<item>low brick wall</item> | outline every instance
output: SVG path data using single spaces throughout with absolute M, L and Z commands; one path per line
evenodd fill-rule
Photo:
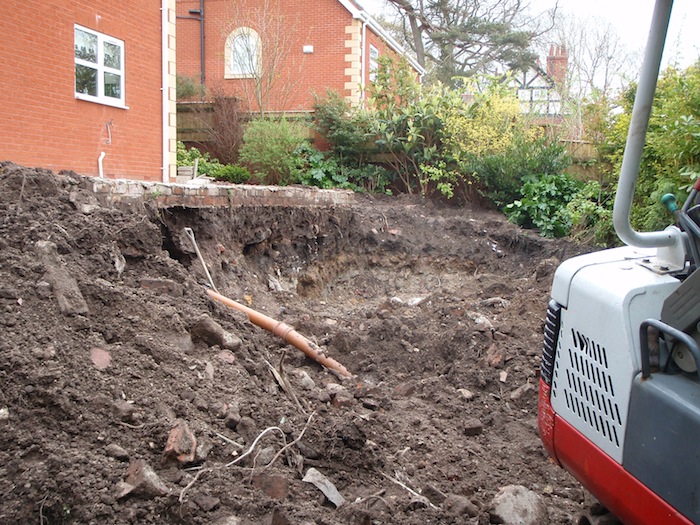
M 148 202 L 154 203 L 159 208 L 181 207 L 194 208 L 261 206 L 333 206 L 352 204 L 355 193 L 345 190 L 324 190 L 312 187 L 288 186 L 229 185 L 217 184 L 170 184 L 141 181 L 85 178 L 86 184 L 90 186 L 99 201 L 112 204 L 133 206 Z

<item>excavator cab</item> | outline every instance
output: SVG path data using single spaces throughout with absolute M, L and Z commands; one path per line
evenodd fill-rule
M 696 184 L 686 202 L 680 208 L 672 195 L 663 199 L 678 223 L 660 232 L 636 232 L 630 225 L 630 211 L 672 8 L 673 0 L 657 0 L 655 7 L 632 116 L 613 213 L 615 231 L 626 246 L 575 257 L 562 263 L 555 273 L 546 318 L 539 390 L 538 419 L 541 440 L 550 457 L 579 480 L 608 510 L 626 524 L 700 524 L 700 278 L 700 207 L 696 204 L 700 183 Z

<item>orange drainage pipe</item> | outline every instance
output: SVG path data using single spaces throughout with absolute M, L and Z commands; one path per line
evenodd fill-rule
M 218 301 L 227 306 L 245 313 L 253 324 L 265 329 L 280 337 L 303 352 L 309 357 L 315 360 L 324 366 L 346 377 L 351 377 L 352 375 L 345 367 L 333 359 L 325 355 L 316 344 L 310 341 L 305 337 L 295 331 L 293 327 L 269 317 L 243 305 L 212 290 L 207 290 L 207 294 L 214 300 Z

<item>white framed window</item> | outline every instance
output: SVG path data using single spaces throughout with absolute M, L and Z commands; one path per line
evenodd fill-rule
M 225 78 L 254 78 L 261 76 L 261 63 L 262 47 L 260 38 L 257 32 L 250 28 L 244 27 L 240 27 L 231 32 L 227 38 L 225 45 Z
M 527 89 L 519 89 L 518 92 L 518 96 L 519 100 L 523 101 L 527 101 L 531 100 L 531 90 Z
M 369 49 L 369 80 L 373 83 L 375 81 L 377 76 L 378 66 L 379 50 L 374 46 L 370 44 Z
M 75 24 L 74 29 L 75 83 L 75 98 L 120 107 L 125 107 L 124 41 L 120 40 Z
M 535 100 L 547 100 L 548 91 L 545 89 L 534 89 L 532 93 L 532 99 Z

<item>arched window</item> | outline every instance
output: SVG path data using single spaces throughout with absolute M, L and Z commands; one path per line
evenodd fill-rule
M 250 78 L 260 76 L 261 64 L 261 42 L 258 33 L 252 29 L 245 27 L 241 27 L 231 32 L 226 41 L 225 48 L 225 78 Z

